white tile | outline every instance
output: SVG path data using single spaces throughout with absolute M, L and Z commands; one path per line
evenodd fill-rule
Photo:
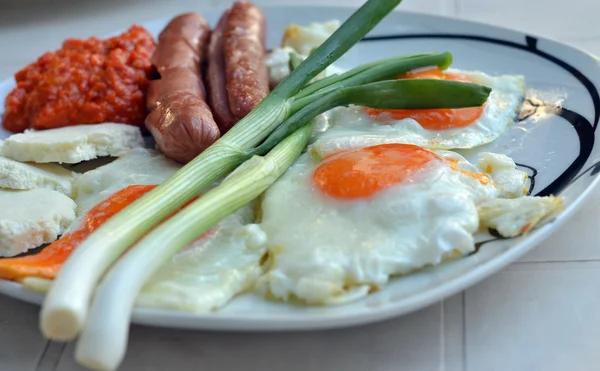
M 259 334 L 179 331 L 133 326 L 126 359 L 120 369 L 130 371 L 161 371 L 175 369 L 179 371 L 196 370 L 217 371 L 259 370 L 278 371 L 321 371 L 330 370 L 363 371 L 417 370 L 432 371 L 440 369 L 441 355 L 440 349 L 441 337 L 441 306 L 437 304 L 419 312 L 391 321 L 349 329 L 313 332 Z M 72 371 L 81 369 L 74 365 L 73 346 L 69 345 L 56 371 Z
M 576 261 L 596 259 L 600 259 L 600 245 L 597 244 L 600 239 L 600 230 L 598 221 L 600 209 L 600 188 L 594 191 L 590 198 L 572 218 L 567 221 L 564 225 L 560 227 L 543 243 L 521 259 L 521 261 L 528 262 L 559 261 Z
M 542 36 L 547 36 L 563 40 L 568 39 L 595 36 L 600 36 L 600 29 L 596 27 L 597 15 L 600 10 L 600 2 L 593 0 L 573 0 L 569 1 L 557 0 L 506 0 L 502 1 L 490 0 L 460 0 L 459 11 L 458 15 L 463 18 L 496 25 L 513 28 Z
M 464 294 L 460 293 L 450 298 L 444 300 L 442 304 L 443 308 L 443 331 L 444 333 L 442 351 L 445 362 L 445 367 L 444 371 L 464 371 L 464 359 L 463 361 L 464 350 Z
M 37 365 L 47 343 L 38 330 L 38 315 L 39 307 L 24 303 L 8 297 L 0 296 L 0 370 L 12 370 L 16 371 L 27 370 L 33 370 Z
M 597 286 L 600 281 L 600 262 L 588 263 L 518 264 L 466 291 L 466 369 L 472 371 L 484 370 L 489 371 L 529 371 L 533 370 L 556 371 L 586 371 L 597 369 L 600 359 L 598 348 L 600 341 L 600 317 L 597 312 L 600 307 L 600 291 Z

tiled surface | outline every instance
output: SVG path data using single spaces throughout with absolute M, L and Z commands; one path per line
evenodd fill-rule
M 358 370 L 383 371 L 396 370 L 399 364 L 406 370 L 438 370 L 441 362 L 441 306 L 437 304 L 421 311 L 401 318 L 369 326 L 347 329 L 317 332 L 261 334 L 232 334 L 201 332 L 187 332 L 139 327 L 134 328 L 127 356 L 122 366 L 123 370 L 133 370 L 144 364 L 143 371 L 164 371 L 177 364 L 177 370 L 239 370 L 246 370 L 293 371 Z M 67 371 L 78 370 L 72 358 L 73 347 L 69 345 L 56 371 Z M 428 357 L 422 358 L 422 349 L 427 349 Z
M 506 371 L 528 371 L 533 370 L 556 371 L 587 371 L 599 369 L 598 346 L 600 342 L 600 318 L 597 314 L 600 303 L 600 292 L 597 287 L 600 276 L 600 262 L 582 263 L 557 263 L 551 264 L 519 263 L 467 291 L 465 301 L 466 370 Z
M 0 299 L 0 370 L 30 370 L 35 369 L 39 360 L 48 343 L 40 336 L 37 326 L 38 308 L 32 305 L 19 302 L 11 298 L 4 297 Z
M 496 1 L 484 0 L 460 0 L 457 11 L 457 15 L 462 18 L 480 21 L 501 26 L 508 26 L 519 30 L 562 40 L 589 39 L 600 37 L 600 29 L 592 26 L 597 20 L 597 14 L 600 10 L 600 3 L 596 1 L 576 0 L 571 1 L 513 0 Z
M 383 323 L 350 329 L 310 333 L 268 334 L 240 334 L 179 331 L 138 327 L 133 327 L 128 354 L 122 369 L 127 371 L 190 370 L 224 371 L 243 370 L 303 371 L 308 370 L 386 371 L 390 370 L 483 371 L 505 370 L 582 371 L 599 369 L 600 321 L 597 313 L 600 306 L 600 244 L 600 189 L 585 206 L 545 243 L 511 267 L 463 293 L 411 315 Z M 0 58 L 0 77 L 7 76 L 48 48 L 56 47 L 66 36 L 100 34 L 138 22 L 191 9 L 199 10 L 224 6 L 231 1 L 208 0 L 179 0 L 167 2 L 156 0 L 82 0 L 78 1 L 18 0 L 0 0 Z M 401 9 L 454 16 L 523 30 L 535 34 L 550 36 L 600 55 L 600 30 L 594 25 L 600 5 L 592 0 L 559 1 L 555 0 L 502 1 L 484 0 L 405 0 Z M 81 370 L 73 363 L 73 346 L 44 341 L 37 330 L 37 308 L 0 296 L 0 371 L 58 370 L 68 371 Z M 303 3 L 313 5 L 360 5 L 363 0 L 256 0 L 260 4 Z

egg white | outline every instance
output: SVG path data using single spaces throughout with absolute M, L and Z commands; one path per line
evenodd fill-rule
M 477 205 L 487 200 L 508 195 L 507 190 L 524 189 L 528 182 L 526 173 L 515 169 L 515 165 L 501 156 L 491 175 L 487 173 L 491 181 L 485 184 L 460 171 L 479 173 L 486 171 L 493 154 L 485 154 L 477 167 L 459 155 L 448 151 L 437 151 L 438 156 L 456 161 L 456 171 L 442 161 L 428 171 L 423 173 L 414 182 L 395 186 L 364 199 L 352 200 L 340 200 L 329 197 L 316 188 L 312 181 L 312 174 L 319 162 L 304 154 L 265 194 L 262 204 L 262 221 L 260 226 L 267 236 L 270 257 L 268 271 L 259 281 L 259 286 L 267 295 L 281 300 L 298 299 L 310 304 L 333 304 L 354 300 L 386 284 L 391 276 L 404 274 L 429 265 L 434 265 L 471 252 L 474 248 L 473 234 L 479 227 Z M 493 172 L 501 175 L 496 183 Z
M 343 149 L 358 148 L 385 143 L 399 143 L 412 144 L 431 149 L 461 149 L 477 147 L 495 140 L 514 124 L 522 104 L 525 87 L 523 76 L 504 75 L 493 77 L 481 72 L 460 71 L 451 69 L 450 72 L 458 73 L 466 77 L 475 83 L 487 86 L 492 89 L 481 116 L 473 123 L 465 127 L 445 130 L 428 130 L 419 125 L 414 119 L 406 119 L 394 121 L 382 121 L 368 115 L 362 107 L 353 106 L 347 107 L 341 107 L 331 110 L 328 115 L 329 123 L 328 129 L 320 133 L 318 138 L 311 146 L 312 151 L 322 157 Z
M 181 165 L 169 159 L 156 150 L 141 148 L 136 148 L 110 163 L 84 173 L 73 182 L 72 197 L 77 204 L 77 216 L 85 215 L 90 209 L 116 192 L 131 185 L 156 185 L 162 183 L 180 169 Z
M 222 221 L 205 237 L 195 242 L 166 262 L 144 287 L 136 300 L 137 306 L 201 313 L 213 311 L 225 305 L 236 295 L 251 287 L 263 272 L 260 261 L 266 252 L 266 236 L 256 225 L 250 224 L 254 219 L 253 206 L 249 205 L 239 210 Z

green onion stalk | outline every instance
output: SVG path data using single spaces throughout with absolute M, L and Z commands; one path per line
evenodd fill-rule
M 360 66 L 343 74 L 330 77 L 307 85 L 310 81 L 365 36 L 376 24 L 399 4 L 401 0 L 369 0 L 358 10 L 328 39 L 305 60 L 247 116 L 210 147 L 167 180 L 120 212 L 95 231 L 72 253 L 48 292 L 41 310 L 41 330 L 46 337 L 57 340 L 71 340 L 77 336 L 86 323 L 90 303 L 97 284 L 113 264 L 126 250 L 154 228 L 207 188 L 233 171 L 246 161 L 250 161 L 225 182 L 209 192 L 148 234 L 162 243 L 152 243 L 149 237 L 145 238 L 126 254 L 121 261 L 147 267 L 143 274 L 122 276 L 122 267 L 108 273 L 107 278 L 120 277 L 121 281 L 110 280 L 111 285 L 102 284 L 96 298 L 106 298 L 105 289 L 133 296 L 127 298 L 119 296 L 124 305 L 114 301 L 94 301 L 93 308 L 100 306 L 105 312 L 93 309 L 94 315 L 86 326 L 85 343 L 93 340 L 97 322 L 120 313 L 128 318 L 134 293 L 161 262 L 186 245 L 189 239 L 199 235 L 229 213 L 241 207 L 275 180 L 277 176 L 265 175 L 263 180 L 247 181 L 253 177 L 245 169 L 258 161 L 255 155 L 265 155 L 286 165 L 298 151 L 305 134 L 307 123 L 316 115 L 338 105 L 360 104 L 377 108 L 457 108 L 479 106 L 485 102 L 491 90 L 478 85 L 449 81 L 411 80 L 389 80 L 411 69 L 429 66 L 447 67 L 451 60 L 451 55 L 434 53 L 392 58 Z M 252 189 L 237 198 L 236 192 L 225 197 L 235 186 L 234 181 Z M 190 223 L 178 224 L 179 215 L 188 215 Z M 150 253 L 138 253 L 147 250 L 151 243 L 154 247 Z M 286 166 L 277 164 L 275 174 Z M 104 323 L 109 330 L 114 325 L 109 321 Z M 120 285 L 131 285 L 119 290 Z M 90 349 L 83 345 L 79 349 Z
M 218 187 L 214 188 L 172 217 L 168 225 L 162 225 L 156 228 L 138 242 L 131 251 L 124 255 L 108 273 L 99 286 L 90 309 L 89 318 L 78 340 L 75 355 L 77 361 L 87 367 L 103 370 L 115 370 L 122 360 L 126 350 L 130 318 L 136 297 L 146 281 L 173 255 L 223 219 L 256 198 L 272 184 L 298 157 L 308 142 L 312 129 L 312 125 L 305 125 L 276 145 L 265 157 L 255 156 L 240 166 L 226 178 Z

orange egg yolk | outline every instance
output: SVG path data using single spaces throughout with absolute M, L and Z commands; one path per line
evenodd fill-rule
M 369 197 L 381 191 L 402 183 L 413 183 L 418 179 L 417 175 L 432 168 L 435 164 L 441 162 L 453 170 L 473 178 L 485 185 L 491 182 L 490 178 L 485 174 L 458 170 L 458 161 L 454 159 L 444 159 L 429 150 L 415 145 L 405 144 L 385 144 L 365 148 L 343 151 L 326 157 L 313 173 L 313 181 L 319 190 L 331 197 L 339 199 L 357 199 Z
M 313 181 L 320 190 L 331 197 L 343 199 L 354 199 L 368 197 L 378 192 L 403 182 L 413 182 L 415 175 L 430 168 L 430 161 L 442 159 L 429 150 L 414 145 L 404 144 L 387 144 L 340 152 L 326 157 L 313 174 Z
M 469 125 L 476 121 L 483 113 L 483 107 L 468 107 L 470 108 L 450 109 L 421 109 L 413 110 L 364 108 L 367 114 L 379 120 L 385 121 L 411 118 L 415 120 L 424 128 L 428 130 L 444 130 L 464 127 Z M 466 82 L 472 82 L 467 78 L 459 74 L 445 72 L 437 68 L 428 69 L 409 72 L 398 78 L 418 78 L 448 80 Z

